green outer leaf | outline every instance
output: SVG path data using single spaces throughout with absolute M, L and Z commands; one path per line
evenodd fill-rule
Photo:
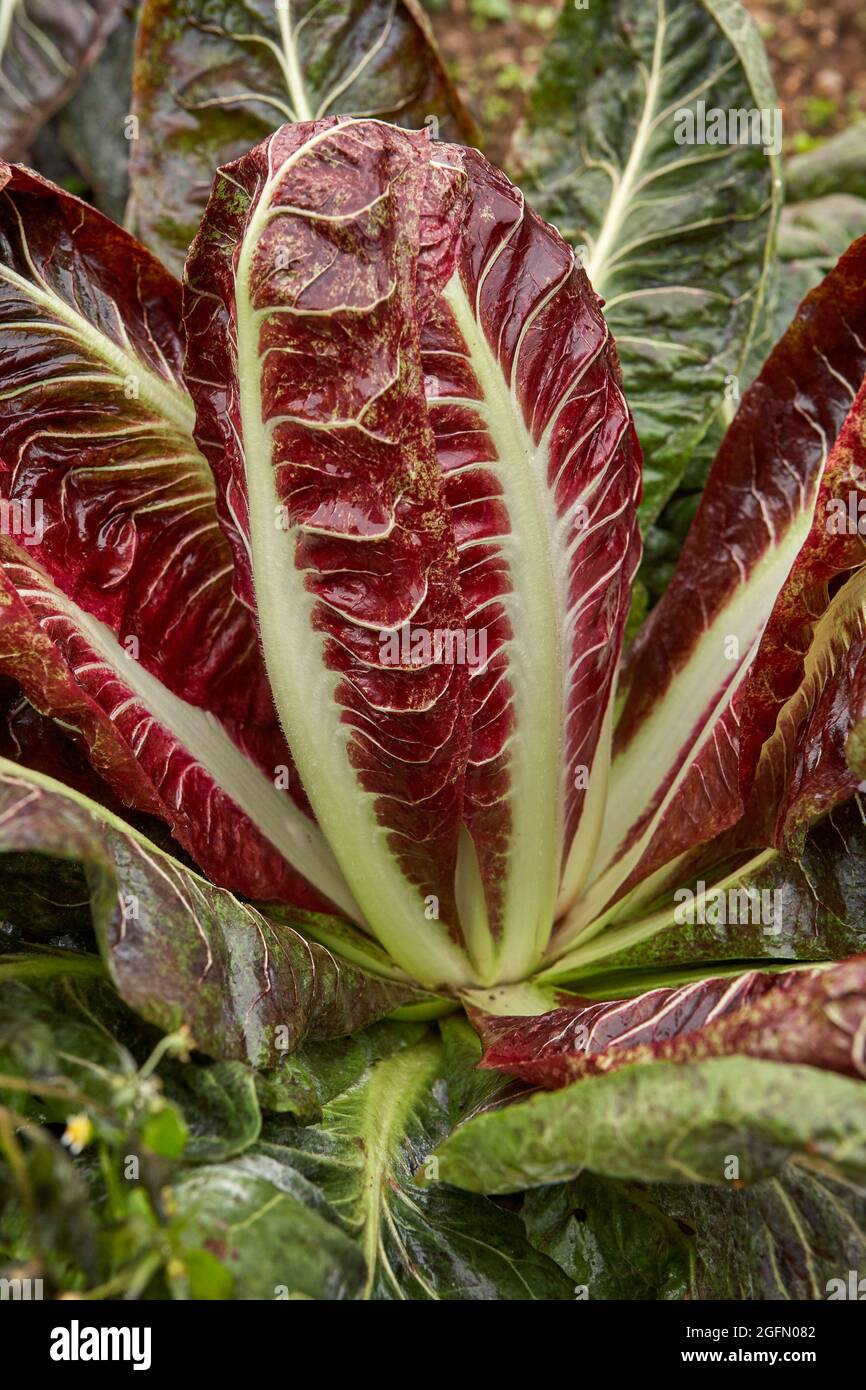
M 138 1013 L 167 1033 L 187 1024 L 198 1048 L 212 1056 L 272 1065 L 304 1040 L 337 1036 L 351 1032 L 414 997 L 412 988 L 373 976 L 337 958 L 286 925 L 271 924 L 260 912 L 212 885 L 165 854 L 109 812 L 49 778 L 0 760 L 0 854 L 34 850 L 54 858 L 83 861 L 87 867 L 93 923 L 105 962 L 121 997 Z M 301 927 L 306 914 L 299 912 L 293 920 Z
M 778 1176 L 741 1191 L 732 1183 L 725 1188 L 649 1186 L 614 1181 L 586 1173 L 572 1182 L 529 1192 L 522 1213 L 532 1244 L 552 1257 L 577 1284 L 586 1284 L 589 1298 L 659 1299 L 681 1296 L 697 1300 L 825 1300 L 841 1282 L 850 1298 L 849 1270 L 862 1270 L 866 1259 L 866 1189 L 862 1183 L 847 1182 L 794 1162 L 786 1164 Z
M 659 1062 L 646 1067 L 628 1066 L 603 1078 L 592 1078 L 474 1119 L 458 1130 L 437 1150 L 440 1179 L 474 1192 L 505 1193 L 576 1177 L 583 1168 L 614 1177 L 653 1181 L 723 1183 L 728 1155 L 739 1158 L 739 1178 L 748 1184 L 775 1174 L 789 1157 L 808 1153 L 811 1159 L 849 1176 L 866 1170 L 866 1088 L 861 1082 L 806 1066 L 789 1066 L 737 1056 L 687 1064 Z
M 578 1287 L 585 1286 L 589 1299 L 621 1299 L 631 1301 L 682 1299 L 691 1285 L 692 1243 L 673 1219 L 665 1214 L 656 1203 L 654 1190 L 584 1174 L 570 1183 L 553 1185 L 528 1192 L 521 1212 L 531 1244 L 556 1261 Z
M 280 1062 L 280 1066 L 256 1073 L 256 1089 L 263 1109 L 278 1113 L 291 1113 L 302 1123 L 318 1121 L 322 1118 L 322 1106 L 361 1082 L 373 1063 L 418 1042 L 425 1032 L 424 1026 L 413 1023 L 396 1023 L 385 1020 L 349 1037 L 308 1044 Z
M 286 1163 L 314 1185 L 362 1255 L 366 1272 L 359 1296 L 374 1299 L 555 1299 L 571 1297 L 571 1287 L 552 1262 L 530 1250 L 519 1219 L 486 1201 L 435 1182 L 424 1189 L 415 1185 L 412 1175 L 451 1126 L 449 1091 L 453 1089 L 456 1109 L 467 1100 L 471 1077 L 459 1078 L 466 1064 L 451 1047 L 447 1065 L 441 1045 L 431 1036 L 376 1063 L 365 1078 L 325 1104 L 321 1123 L 301 1128 L 286 1120 L 266 1124 L 259 1151 L 275 1162 Z
M 230 1163 L 210 1165 L 183 1173 L 172 1188 L 188 1245 L 206 1245 L 233 1275 L 233 1297 L 243 1300 L 295 1297 L 333 1300 L 356 1297 L 364 1279 L 363 1256 L 348 1236 L 341 1231 L 322 1202 L 317 1204 L 312 1189 L 297 1174 L 263 1154 L 249 1154 Z
M 866 122 L 858 121 L 815 149 L 793 157 L 787 164 L 787 188 L 788 202 L 798 202 L 819 198 L 829 194 L 845 193 L 866 199 Z
M 780 160 L 755 145 L 693 146 L 674 142 L 675 110 L 705 99 L 707 109 L 776 109 L 777 103 L 761 42 L 745 10 L 734 0 L 596 0 L 585 10 L 566 5 L 535 84 L 527 125 L 517 142 L 517 158 L 529 175 L 522 181 L 535 207 L 583 251 L 592 285 L 607 300 L 606 315 L 620 351 L 626 390 L 645 455 L 642 525 L 645 530 L 670 494 L 723 399 L 727 377 L 740 375 L 763 311 L 781 196 Z
M 420 127 L 435 117 L 434 131 L 445 140 L 474 140 L 474 128 L 445 71 L 423 10 L 412 0 L 252 0 L 144 0 L 133 79 L 133 111 L 140 123 L 131 151 L 131 218 L 138 235 L 178 274 L 197 227 L 216 168 L 239 157 L 286 121 L 318 119 L 328 114 L 371 115 L 405 126 Z
M 189 1132 L 183 1156 L 185 1162 L 214 1162 L 227 1160 L 243 1152 L 258 1140 L 261 1128 L 261 1115 L 257 1098 L 255 1074 L 240 1062 L 228 1061 L 203 1066 L 171 1062 L 161 1066 L 160 1075 L 165 1093 L 183 1112 Z
M 845 1299 L 851 1297 L 849 1270 L 862 1271 L 866 1260 L 866 1188 L 862 1181 L 850 1181 L 790 1161 L 775 1178 L 744 1190 L 691 1187 L 655 1189 L 654 1195 L 662 1210 L 677 1222 L 695 1230 L 696 1257 L 692 1279 L 692 1298 L 704 1299 L 755 1300 L 826 1300 L 842 1281 Z

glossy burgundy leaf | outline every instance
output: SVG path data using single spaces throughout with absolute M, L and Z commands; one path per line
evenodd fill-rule
M 735 829 L 738 840 L 745 844 L 774 844 L 797 853 L 810 822 L 850 795 L 866 775 L 859 731 L 866 707 L 866 636 L 866 545 L 860 530 L 861 504 L 866 496 L 866 381 L 861 383 L 829 458 L 816 508 L 813 528 L 775 605 L 740 702 L 740 786 L 751 789 L 742 824 Z
M 477 1011 L 472 1017 L 485 1045 L 481 1066 L 509 1072 L 531 1084 L 552 1089 L 624 1066 L 662 1061 L 693 1061 L 736 1054 L 819 1067 L 856 1077 L 866 1077 L 866 956 L 857 956 L 831 967 L 805 972 L 772 973 L 748 972 L 735 979 L 709 979 L 677 988 L 656 989 L 633 999 L 598 1003 L 578 1002 L 543 1015 L 525 1019 L 488 1017 Z
M 123 11 L 123 0 L 25 0 L 10 0 L 4 5 L 0 25 L 0 155 L 6 158 L 20 158 L 42 125 L 66 99 L 96 58 Z
M 39 712 L 29 701 L 16 681 L 6 676 L 0 676 L 0 757 L 51 777 L 119 815 L 124 815 L 123 803 L 113 794 L 105 781 L 97 774 L 85 752 L 81 751 L 55 720 Z
M 365 916 L 393 957 L 426 983 L 467 978 L 453 889 L 468 734 L 466 667 L 431 646 L 437 632 L 464 638 L 464 622 L 451 521 L 446 507 L 424 400 L 415 305 L 420 213 L 428 167 L 428 138 L 373 121 L 333 119 L 284 127 L 245 157 L 219 171 L 200 232 L 187 261 L 186 313 L 189 341 L 185 371 L 197 405 L 196 436 L 219 481 L 221 518 L 233 544 L 241 594 L 255 604 L 274 698 L 307 794 Z M 406 648 L 421 633 L 418 651 Z
M 614 892 L 730 826 L 742 813 L 754 769 L 755 751 L 772 728 L 775 716 L 798 682 L 815 617 L 827 606 L 829 577 L 852 566 L 863 549 L 859 538 L 837 537 L 826 547 L 822 529 L 824 499 L 842 485 L 851 464 L 851 426 L 844 428 L 866 368 L 866 238 L 861 238 L 806 301 L 742 402 L 718 454 L 671 584 L 629 650 L 624 679 L 627 698 L 617 729 L 603 846 L 589 906 L 577 909 L 581 921 L 601 911 Z M 764 631 L 777 602 L 780 621 L 776 637 Z M 787 624 L 793 614 L 791 644 Z
M 424 262 L 442 294 L 425 305 L 422 345 L 431 419 L 456 536 L 468 632 L 485 637 L 486 657 L 470 669 L 473 725 L 464 814 L 477 854 L 489 927 L 504 978 L 518 978 L 530 968 L 548 935 L 562 876 L 566 896 L 577 893 L 594 854 L 606 788 L 609 747 L 608 710 L 640 545 L 635 516 L 640 487 L 640 452 L 622 391 L 616 354 L 596 296 L 566 243 L 525 205 L 520 191 L 476 152 L 440 145 L 434 148 L 424 228 Z M 445 232 L 457 216 L 463 228 L 455 255 Z
M 231 555 L 214 516 L 214 481 L 192 438 L 194 411 L 181 376 L 180 286 L 135 239 L 83 202 L 21 167 L 0 166 L 0 459 L 7 466 L 0 483 L 9 523 L 64 591 L 123 638 L 135 638 L 142 663 L 186 699 L 237 718 L 273 719 L 252 620 L 232 594 Z
M 2 646 L 5 665 L 41 712 L 68 720 L 75 708 L 88 711 L 73 728 L 91 750 L 98 769 L 128 806 L 165 817 L 189 852 L 223 885 L 306 903 L 338 900 L 347 912 L 353 902 L 306 808 L 275 714 L 252 619 L 233 593 L 231 551 L 216 521 L 213 476 L 190 436 L 195 412 L 181 379 L 180 287 L 134 239 L 79 200 L 25 170 L 3 165 L 0 171 L 0 461 L 0 491 L 6 559 Z M 315 843 L 314 861 L 300 872 L 325 871 L 314 892 L 282 857 L 306 841 Z M 29 632 L 53 640 L 61 632 L 67 647 L 37 658 L 27 647 Z M 237 850 L 250 831 L 249 861 Z M 102 646 L 85 661 L 96 632 Z M 115 726 L 120 710 L 128 723 L 124 734 Z M 135 769 L 139 749 L 150 765 Z M 16 607 L 9 587 L 23 590 Z
M 94 768 L 126 806 L 162 818 L 185 849 L 217 883 L 255 897 L 281 899 L 321 908 L 330 902 L 326 891 L 315 892 L 291 865 L 301 859 L 339 892 L 340 877 L 314 823 L 297 811 L 287 814 L 287 799 L 214 716 L 173 696 L 118 644 L 111 630 L 74 605 L 20 546 L 5 537 L 0 538 L 0 670 L 18 681 L 29 701 L 85 747 Z
M 862 734 L 866 712 L 866 571 L 861 567 L 839 591 L 815 626 L 810 647 L 805 655 L 800 685 L 780 709 L 774 731 L 760 751 L 752 789 L 742 821 L 735 827 L 731 838 L 741 845 L 775 845 L 794 857 L 801 853 L 810 824 L 854 793 L 865 778 L 862 760 Z M 859 753 L 851 747 L 856 740 L 861 746 Z

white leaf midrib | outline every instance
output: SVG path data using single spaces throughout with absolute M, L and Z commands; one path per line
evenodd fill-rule
M 661 79 L 663 61 L 662 56 L 666 25 L 664 0 L 657 0 L 657 21 L 652 63 L 648 76 L 644 104 L 628 160 L 619 182 L 607 207 L 601 227 L 585 266 L 588 277 L 596 292 L 603 295 L 604 276 L 610 251 L 628 215 L 629 207 L 642 167 L 653 129 L 653 120 Z
M 271 168 L 243 232 L 234 275 L 240 421 L 239 447 L 246 480 L 253 578 L 264 656 L 277 709 L 301 779 L 321 827 L 372 930 L 395 961 L 422 984 L 465 984 L 470 976 L 468 960 L 450 938 L 445 925 L 425 919 L 422 892 L 407 879 L 387 842 L 387 831 L 377 820 L 374 794 L 364 792 L 347 756 L 351 727 L 343 721 L 336 694 L 342 676 L 325 665 L 323 637 L 315 631 L 312 620 L 316 602 L 293 558 L 297 529 L 279 530 L 273 524 L 281 506 L 274 477 L 272 433 L 263 418 L 261 393 L 262 369 L 259 334 L 265 312 L 254 307 L 251 288 L 252 257 L 269 219 L 274 198 L 288 170 L 318 144 L 332 138 L 333 129 L 320 130 L 285 159 L 277 170 Z M 303 687 L 298 682 L 297 671 L 305 673 Z
M 193 450 L 192 435 L 195 422 L 195 411 L 192 401 L 181 388 L 160 377 L 144 364 L 141 358 L 113 342 L 66 302 L 6 265 L 0 265 L 0 281 L 5 281 L 71 331 L 87 355 L 101 361 L 115 373 L 121 382 L 134 379 L 138 388 L 138 401 L 148 406 L 163 420 L 187 437 Z M 207 468 L 201 458 L 202 468 Z
M 213 714 L 186 702 L 126 653 L 109 627 L 77 605 L 48 578 L 33 573 L 35 587 L 32 593 L 16 584 L 21 597 L 48 598 L 53 607 L 65 616 L 122 686 L 127 687 L 157 725 L 165 728 L 287 861 L 317 889 L 356 921 L 359 913 L 320 830 L 239 749 Z M 105 709 L 105 716 L 113 722 L 114 712 Z

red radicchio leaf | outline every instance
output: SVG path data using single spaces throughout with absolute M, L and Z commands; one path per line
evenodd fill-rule
M 524 1019 L 486 1016 L 474 1010 L 472 1018 L 485 1046 L 480 1066 L 512 1073 L 532 1085 L 553 1089 L 630 1064 L 663 1061 L 688 1062 L 737 1053 L 785 1063 L 803 1063 L 857 1077 L 866 1077 L 866 956 L 858 956 L 829 968 L 805 972 L 774 973 L 751 971 L 734 979 L 708 979 L 677 988 L 659 988 L 632 999 L 600 1003 L 578 1002 L 543 1015 Z
M 425 258 L 444 291 L 430 306 L 421 334 L 429 407 L 457 543 L 467 630 L 484 635 L 486 656 L 471 669 L 472 729 L 464 813 L 477 855 L 486 914 L 504 978 L 521 978 L 547 942 L 563 873 L 565 895 L 576 893 L 595 851 L 607 780 L 612 690 L 640 547 L 635 511 L 640 492 L 640 451 L 622 392 L 616 355 L 599 303 L 571 249 L 525 205 L 520 191 L 475 151 L 435 146 L 424 226 Z M 458 206 L 464 231 L 452 261 L 443 254 L 442 228 Z
M 415 307 L 419 220 L 427 169 L 427 137 L 370 121 L 334 119 L 285 127 L 219 175 L 187 266 L 188 380 L 198 411 L 196 438 L 211 461 L 220 489 L 220 516 L 233 544 L 242 595 L 255 600 L 272 689 L 305 789 L 365 915 L 396 961 L 426 983 L 467 978 L 453 889 L 469 723 L 465 666 L 420 651 L 415 658 L 400 645 L 407 631 L 465 633 L 452 528 L 442 492 L 424 398 Z
M 132 237 L 80 201 L 26 170 L 4 165 L 0 167 L 0 450 L 0 501 L 3 511 L 0 669 L 16 678 L 37 710 L 56 718 L 88 749 L 98 771 L 128 806 L 164 817 L 186 849 L 218 883 L 242 892 L 318 907 L 333 901 L 350 914 L 356 909 L 320 833 L 303 809 L 298 780 L 276 721 L 252 619 L 232 591 L 232 555 L 215 519 L 213 479 L 191 436 L 194 411 L 181 379 L 180 286 Z M 298 801 L 274 785 L 277 776 Z
M 829 601 L 828 581 L 863 560 L 860 537 L 829 536 L 824 527 L 827 501 L 844 487 L 862 451 L 862 395 L 855 399 L 866 369 L 866 238 L 861 238 L 803 303 L 792 324 L 749 389 L 717 455 L 696 516 L 669 587 L 630 648 L 624 672 L 626 702 L 616 733 L 610 792 L 595 883 L 566 931 L 573 935 L 620 893 L 679 855 L 727 829 L 743 814 L 759 751 L 786 699 L 798 685 L 815 621 Z

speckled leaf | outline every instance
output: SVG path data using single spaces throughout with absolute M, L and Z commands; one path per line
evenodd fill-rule
M 663 1213 L 693 1235 L 695 1255 L 691 1283 L 691 1297 L 703 1300 L 762 1301 L 863 1299 L 866 1288 L 860 1281 L 866 1262 L 866 1185 L 861 1178 L 848 1179 L 796 1161 L 787 1163 L 775 1177 L 744 1190 L 687 1186 L 651 1190 Z
M 271 1066 L 305 1040 L 345 1035 L 411 999 L 413 990 L 375 977 L 337 958 L 287 925 L 271 923 L 264 915 L 180 865 L 102 808 L 45 777 L 6 763 L 0 769 L 0 847 L 14 882 L 15 854 L 32 852 L 62 860 L 82 861 L 86 866 L 93 923 L 106 964 L 120 995 L 139 1015 L 168 1033 L 186 1024 L 198 1048 L 214 1057 L 247 1061 L 256 1066 Z M 297 924 L 302 929 L 304 913 L 298 913 Z
M 240 1061 L 220 1061 L 206 1066 L 168 1061 L 160 1068 L 160 1078 L 163 1092 L 182 1112 L 188 1131 L 188 1139 L 183 1152 L 184 1162 L 201 1163 L 223 1162 L 240 1154 L 257 1141 L 261 1127 L 261 1114 L 257 1098 L 255 1073 Z
M 689 1063 L 660 1062 L 650 1067 L 628 1066 L 608 1076 L 590 1078 L 473 1119 L 453 1133 L 437 1151 L 439 1179 L 474 1192 L 506 1193 L 573 1178 L 585 1168 L 602 1175 L 642 1181 L 725 1183 L 726 1158 L 734 1154 L 739 1160 L 739 1179 L 748 1184 L 775 1175 L 790 1156 L 808 1154 L 811 1160 L 850 1178 L 866 1171 L 866 1085 L 861 1081 L 808 1067 L 734 1056 Z
M 625 383 L 645 457 L 642 522 L 648 525 L 670 493 L 725 395 L 726 379 L 741 373 L 761 313 L 781 191 L 778 156 L 768 157 L 760 143 L 677 143 L 677 133 L 688 135 L 677 113 L 720 110 L 773 110 L 777 105 L 761 42 L 745 10 L 734 0 L 597 0 L 585 7 L 566 5 L 536 82 L 526 128 L 518 142 L 517 158 L 529 175 L 523 184 L 537 209 L 583 251 L 592 284 L 607 302 L 606 315 L 618 344 Z
M 191 1246 L 205 1246 L 231 1273 L 231 1297 L 238 1300 L 310 1299 L 339 1300 L 358 1297 L 364 1278 L 363 1254 L 343 1230 L 310 1185 L 291 1169 L 264 1154 L 252 1153 L 228 1163 L 212 1164 L 182 1173 L 172 1188 L 176 1211 L 182 1222 L 185 1241 Z
M 318 119 L 329 114 L 367 115 L 415 128 L 431 122 L 444 139 L 471 139 L 474 130 L 445 72 L 421 6 L 410 0 L 207 0 L 145 0 L 139 32 L 132 107 L 141 124 L 131 153 L 132 214 L 137 233 L 178 273 L 197 227 L 216 167 L 236 159 L 286 121 Z
M 426 1029 L 423 1024 L 384 1020 L 348 1037 L 306 1044 L 292 1054 L 280 1059 L 278 1066 L 256 1072 L 256 1090 L 263 1109 L 269 1112 L 294 1115 L 302 1124 L 320 1120 L 323 1106 L 361 1081 L 373 1063 L 418 1042 Z
M 418 329 L 416 284 L 422 205 L 432 148 L 427 136 L 369 120 L 328 119 L 285 126 L 219 175 L 187 264 L 183 312 L 189 336 L 184 371 L 196 404 L 196 436 L 218 479 L 220 517 L 233 545 L 238 589 L 255 607 L 273 699 L 310 803 L 369 926 L 399 966 L 430 987 L 471 978 L 454 892 L 470 719 L 467 660 L 459 661 L 457 640 L 436 652 L 434 634 L 451 633 L 467 648 L 455 542 L 427 413 Z M 404 657 L 402 644 L 419 633 L 427 641 Z

